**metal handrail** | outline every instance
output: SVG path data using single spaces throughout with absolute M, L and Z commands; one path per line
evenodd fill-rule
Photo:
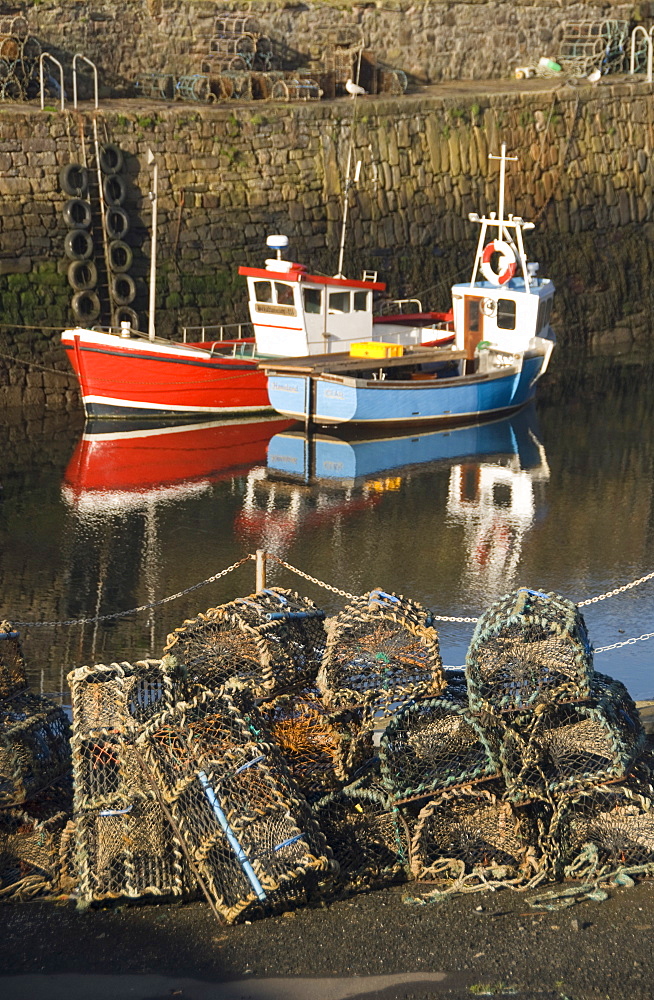
M 59 68 L 60 78 L 60 95 L 61 105 L 60 110 L 64 112 L 64 104 L 65 98 L 63 65 L 53 56 L 47 52 L 42 52 L 39 59 L 40 75 L 40 104 L 42 111 L 45 106 L 44 79 L 44 74 L 43 65 L 46 58 L 50 59 Z
M 98 74 L 96 65 L 89 59 L 81 53 L 76 53 L 73 58 L 72 64 L 73 80 L 73 104 L 75 109 L 77 109 L 77 74 L 76 63 L 79 58 L 90 65 L 93 71 L 94 81 L 95 108 L 99 108 L 98 85 Z

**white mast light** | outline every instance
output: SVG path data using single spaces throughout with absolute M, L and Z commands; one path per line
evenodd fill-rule
M 288 248 L 289 241 L 287 236 L 279 234 L 280 235 L 271 235 L 267 237 L 266 242 L 267 247 L 277 251 L 277 258 L 281 260 L 281 250 Z

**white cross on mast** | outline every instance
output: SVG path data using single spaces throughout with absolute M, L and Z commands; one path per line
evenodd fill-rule
M 500 156 L 490 153 L 488 155 L 489 160 L 500 160 L 499 204 L 498 207 L 498 220 L 500 227 L 505 223 L 504 214 L 505 186 L 505 179 L 506 165 L 507 161 L 518 161 L 518 156 L 506 156 L 506 143 L 502 143 Z

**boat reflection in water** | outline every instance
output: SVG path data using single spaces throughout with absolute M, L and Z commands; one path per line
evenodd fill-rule
M 468 593 L 479 592 L 485 600 L 508 589 L 521 555 L 523 537 L 535 519 L 537 484 L 549 481 L 549 467 L 538 435 L 534 407 L 529 407 L 508 418 L 450 429 L 419 433 L 348 437 L 319 433 L 308 436 L 301 430 L 291 429 L 276 434 L 270 439 L 266 469 L 256 468 L 250 472 L 242 512 L 237 519 L 237 531 L 246 543 L 284 557 L 292 541 L 328 521 L 356 515 L 379 505 L 388 493 L 412 493 L 417 479 L 449 469 L 449 481 L 444 510 L 438 508 L 439 496 L 431 497 L 433 525 L 439 524 L 439 531 L 456 531 L 457 545 L 463 528 L 464 550 L 462 583 Z
M 62 491 L 64 499 L 79 512 L 98 513 L 146 507 L 154 501 L 185 498 L 207 489 L 226 475 L 265 461 L 267 446 L 272 435 L 291 426 L 293 421 L 268 416 L 185 424 L 175 422 L 89 421 L 66 469 Z

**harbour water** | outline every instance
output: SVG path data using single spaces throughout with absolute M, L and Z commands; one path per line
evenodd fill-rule
M 83 664 L 161 655 L 167 633 L 189 616 L 254 590 L 254 563 L 250 561 L 216 581 L 149 610 L 122 617 L 114 615 L 183 592 L 260 548 L 336 589 L 355 595 L 377 586 L 413 598 L 442 616 L 476 618 L 495 598 L 520 585 L 555 591 L 582 603 L 653 571 L 654 360 L 627 349 L 616 355 L 556 355 L 539 391 L 537 405 L 513 418 L 474 428 L 346 441 L 323 429 L 310 442 L 287 422 L 275 417 L 194 428 L 124 428 L 119 424 L 86 426 L 74 416 L 39 422 L 10 421 L 2 429 L 0 524 L 0 616 L 15 622 L 76 622 L 20 628 L 35 689 L 65 695 L 67 671 Z M 654 580 L 583 608 L 596 649 L 649 633 L 654 607 Z M 597 653 L 595 667 L 624 681 L 635 699 L 654 698 L 653 638 Z M 340 610 L 348 598 L 299 577 L 272 560 L 268 562 L 268 583 L 308 595 L 330 614 Z M 474 622 L 454 621 L 438 624 L 443 660 L 448 665 L 463 664 Z

